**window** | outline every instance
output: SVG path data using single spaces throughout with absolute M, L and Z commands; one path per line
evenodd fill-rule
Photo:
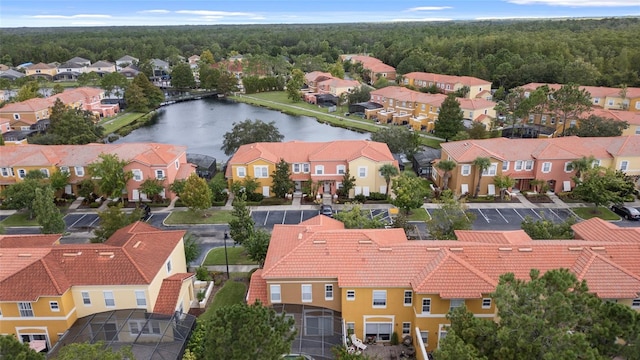
M 246 168 L 244 167 L 237 167 L 236 170 L 237 176 L 242 178 L 245 177 L 246 177 Z
M 280 303 L 281 301 L 281 288 L 279 284 L 275 285 L 270 285 L 270 299 L 272 303 Z
M 555 117 L 551 117 L 550 123 L 553 124 L 555 124 L 556 120 Z
M 595 159 L 592 163 L 592 167 L 597 168 L 598 166 L 599 168 L 601 163 L 600 159 Z
M 363 178 L 367 177 L 367 167 L 361 167 L 363 166 L 359 167 L 358 168 L 358 176 L 359 178 Z
M 543 125 L 547 123 L 547 117 L 546 115 L 542 115 L 541 120 L 541 124 L 543 124 Z
M 428 346 L 429 331 L 420 331 L 420 336 L 422 340 L 425 347 Z
M 525 167 L 524 165 L 525 170 L 529 171 L 533 169 L 533 160 L 529 160 L 525 161 Z
M 179 169 L 179 163 L 177 159 L 174 163 L 175 164 L 175 168 L 178 169 Z
M 331 284 L 326 284 L 325 287 L 325 300 L 333 300 L 333 285 Z
M 509 161 L 504 161 L 502 165 L 502 169 L 503 171 L 507 171 L 509 169 L 509 165 L 510 165 Z
M 482 301 L 482 308 L 485 309 L 489 309 L 491 307 L 492 299 L 490 298 L 483 298 Z
M 529 121 L 529 123 L 533 123 L 535 118 L 535 115 L 529 115 L 528 123 Z
M 514 170 L 517 171 L 521 171 L 523 168 L 523 161 L 521 160 L 517 160 L 515 163 Z
M 311 302 L 312 300 L 312 285 L 310 284 L 303 284 L 301 285 L 302 297 L 302 302 Z
M 300 173 L 301 168 L 299 163 L 294 163 L 293 166 L 293 173 Z
M 439 330 L 438 347 L 440 343 L 440 342 L 446 338 L 448 331 L 447 332 L 448 328 L 449 325 L 444 324 L 440 324 L 439 326 Z
M 161 329 L 159 321 L 149 320 L 150 321 L 144 320 L 129 320 L 128 323 L 131 335 L 136 335 L 140 334 L 144 335 L 153 334 L 161 334 Z
M 565 164 L 564 171 L 568 173 L 573 171 L 573 166 L 571 162 L 566 162 Z
M 386 294 L 387 296 L 386 290 L 374 290 L 373 293 L 373 307 L 375 308 L 386 307 Z
M 81 166 L 75 166 L 74 169 L 75 175 L 81 177 L 85 175 L 84 168 Z
M 464 299 L 451 299 L 450 302 L 450 311 L 454 310 L 456 308 L 460 307 L 464 305 Z
M 19 312 L 21 317 L 33 317 L 34 315 L 32 307 L 32 304 L 29 302 L 19 302 L 18 304 Z
M 620 166 L 620 170 L 624 171 L 628 170 L 628 161 L 624 160 L 626 161 L 621 161 Z
M 315 174 L 318 175 L 323 175 L 324 173 L 324 166 L 322 165 L 316 165 L 315 168 Z
M 637 299 L 633 299 L 632 302 L 631 307 L 634 308 L 640 308 L 640 298 L 635 298 Z
M 365 335 L 367 338 L 371 337 L 375 337 L 377 340 L 386 341 L 390 340 L 391 335 L 392 331 L 392 322 L 365 322 Z
M 104 291 L 103 294 L 104 294 L 105 306 L 108 307 L 114 307 L 115 305 L 115 301 L 114 296 L 112 291 Z
M 63 173 L 69 174 L 69 167 L 67 166 L 61 166 L 59 169 L 60 172 Z
M 422 313 L 428 314 L 430 313 L 431 305 L 431 299 L 429 298 L 423 298 L 422 301 Z
M 461 175 L 464 176 L 469 176 L 471 172 L 471 166 L 469 165 L 462 165 L 461 168 Z
M 483 172 L 483 176 L 495 176 L 497 172 L 497 165 L 496 163 L 492 163 L 489 168 L 484 170 Z
M 608 106 L 613 106 L 614 104 L 614 100 L 612 99 L 611 98 L 608 102 Z
M 303 166 L 303 173 L 309 173 L 310 171 L 310 164 L 308 163 L 304 163 Z
M 133 169 L 132 172 L 133 176 L 133 180 L 136 181 L 142 181 L 143 177 L 142 171 L 138 169 Z
M 172 267 L 172 265 L 171 260 L 169 260 L 166 265 L 167 272 L 170 273 L 171 273 Z
M 637 101 L 635 104 L 635 108 L 636 110 L 640 110 L 640 101 Z
M 50 310 L 54 312 L 58 312 L 60 311 L 59 304 L 57 301 L 51 301 L 49 302 L 50 306 Z
M 337 168 L 337 174 L 345 174 L 346 170 L 346 166 L 344 165 L 338 165 Z
M 84 305 L 91 305 L 91 301 L 89 293 L 83 291 L 82 293 L 81 291 L 82 300 Z
M 8 177 L 9 175 L 9 168 L 3 168 L 5 167 L 1 168 L 0 167 L 0 171 L 3 177 Z
M 635 135 L 640 135 L 640 126 L 637 126 L 635 130 Z M 640 104 L 640 102 L 637 103 Z
M 22 179 L 26 177 L 26 170 L 24 169 L 18 169 L 18 177 Z
M 544 173 L 548 173 L 550 172 L 552 167 L 552 163 L 550 162 L 545 162 L 542 165 L 542 169 L 540 170 Z
M 268 178 L 269 176 L 268 170 L 268 166 L 260 165 L 262 166 L 254 166 L 254 176 L 257 178 Z
M 20 118 L 20 114 L 16 113 L 14 113 L 13 116 L 15 120 L 19 120 Z
M 157 179 L 162 180 L 166 177 L 165 176 L 164 170 L 155 170 L 155 175 Z
M 596 105 L 600 103 L 600 98 L 594 98 L 593 101 L 594 105 L 595 103 Z
M 355 332 L 355 323 L 353 322 L 348 322 L 346 323 L 347 333 L 350 334 L 354 334 Z
M 349 301 L 354 301 L 355 299 L 355 290 L 347 290 L 346 295 L 346 299 Z
M 146 307 L 147 304 L 145 292 L 143 291 L 137 290 L 135 291 L 136 303 L 138 307 Z
M 405 290 L 404 293 L 404 304 L 405 306 L 412 305 L 412 291 L 410 290 Z
M 403 336 L 410 335 L 411 331 L 411 322 L 403 322 L 402 325 L 402 334 Z
M 45 168 L 41 168 L 43 169 L 40 169 L 40 172 L 46 177 L 44 178 L 49 178 L 49 170 Z

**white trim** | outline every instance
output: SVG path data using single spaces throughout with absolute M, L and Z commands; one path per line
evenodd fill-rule
M 552 167 L 552 163 L 550 162 L 543 162 L 541 168 L 541 172 L 546 173 L 552 172 L 551 171 Z M 547 166 L 548 164 L 548 167 L 545 171 L 545 166 Z
M 334 290 L 335 292 L 334 285 L 332 284 L 325 284 L 324 290 L 325 296 L 325 300 L 333 300 L 334 298 Z M 329 287 L 331 287 L 330 293 L 331 291 L 331 296 L 329 297 L 328 298 L 327 294 L 329 290 L 326 289 Z
M 312 302 L 313 300 L 313 294 L 312 285 L 310 284 L 301 284 L 301 301 L 304 302 Z M 309 291 L 308 290 L 309 299 L 305 299 L 305 294 L 307 294 L 308 293 L 304 291 L 307 287 Z
M 355 290 L 353 290 L 349 289 L 351 290 L 346 290 L 345 296 L 347 301 L 355 301 L 355 294 L 356 296 Z M 350 298 L 349 296 L 349 292 L 353 292 L 353 297 Z
M 282 302 L 281 285 L 279 284 L 270 284 L 269 290 L 269 294 L 270 302 L 273 303 L 280 303 Z M 276 301 L 274 298 L 274 294 L 276 294 L 277 293 L 272 290 L 276 288 L 277 288 L 278 299 Z
M 372 308 L 386 308 L 388 303 L 387 290 L 372 290 Z M 375 295 L 376 293 L 381 294 L 379 293 L 384 293 L 384 297 L 385 303 L 384 305 L 375 305 Z

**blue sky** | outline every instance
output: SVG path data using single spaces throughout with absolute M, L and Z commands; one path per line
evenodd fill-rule
M 306 0 L 264 0 L 185 0 L 181 1 L 145 0 L 111 0 L 103 1 L 81 0 L 1 0 L 0 5 L 0 27 L 111 26 L 152 25 L 271 24 L 368 22 L 428 21 L 523 18 L 610 17 L 623 16 L 640 16 L 640 0 L 450 0 L 428 1 L 396 0 L 341 1 L 333 0 L 312 1 Z

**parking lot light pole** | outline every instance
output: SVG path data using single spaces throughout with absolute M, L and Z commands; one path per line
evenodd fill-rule
M 226 266 L 227 280 L 230 280 L 229 269 L 228 257 L 227 250 L 227 245 L 226 243 L 229 236 L 227 231 L 225 231 L 224 234 L 224 242 L 225 260 Z

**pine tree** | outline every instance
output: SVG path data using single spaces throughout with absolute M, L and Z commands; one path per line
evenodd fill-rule
M 280 161 L 276 166 L 275 171 L 271 174 L 272 182 L 271 190 L 272 190 L 276 197 L 281 198 L 285 197 L 289 193 L 294 189 L 295 184 L 291 179 L 291 175 L 290 164 L 282 159 Z
M 454 94 L 449 94 L 440 107 L 438 118 L 435 122 L 434 130 L 436 135 L 443 138 L 447 141 L 456 135 L 460 131 L 464 130 L 463 121 L 463 114 L 461 110 L 459 102 L 456 99 Z

